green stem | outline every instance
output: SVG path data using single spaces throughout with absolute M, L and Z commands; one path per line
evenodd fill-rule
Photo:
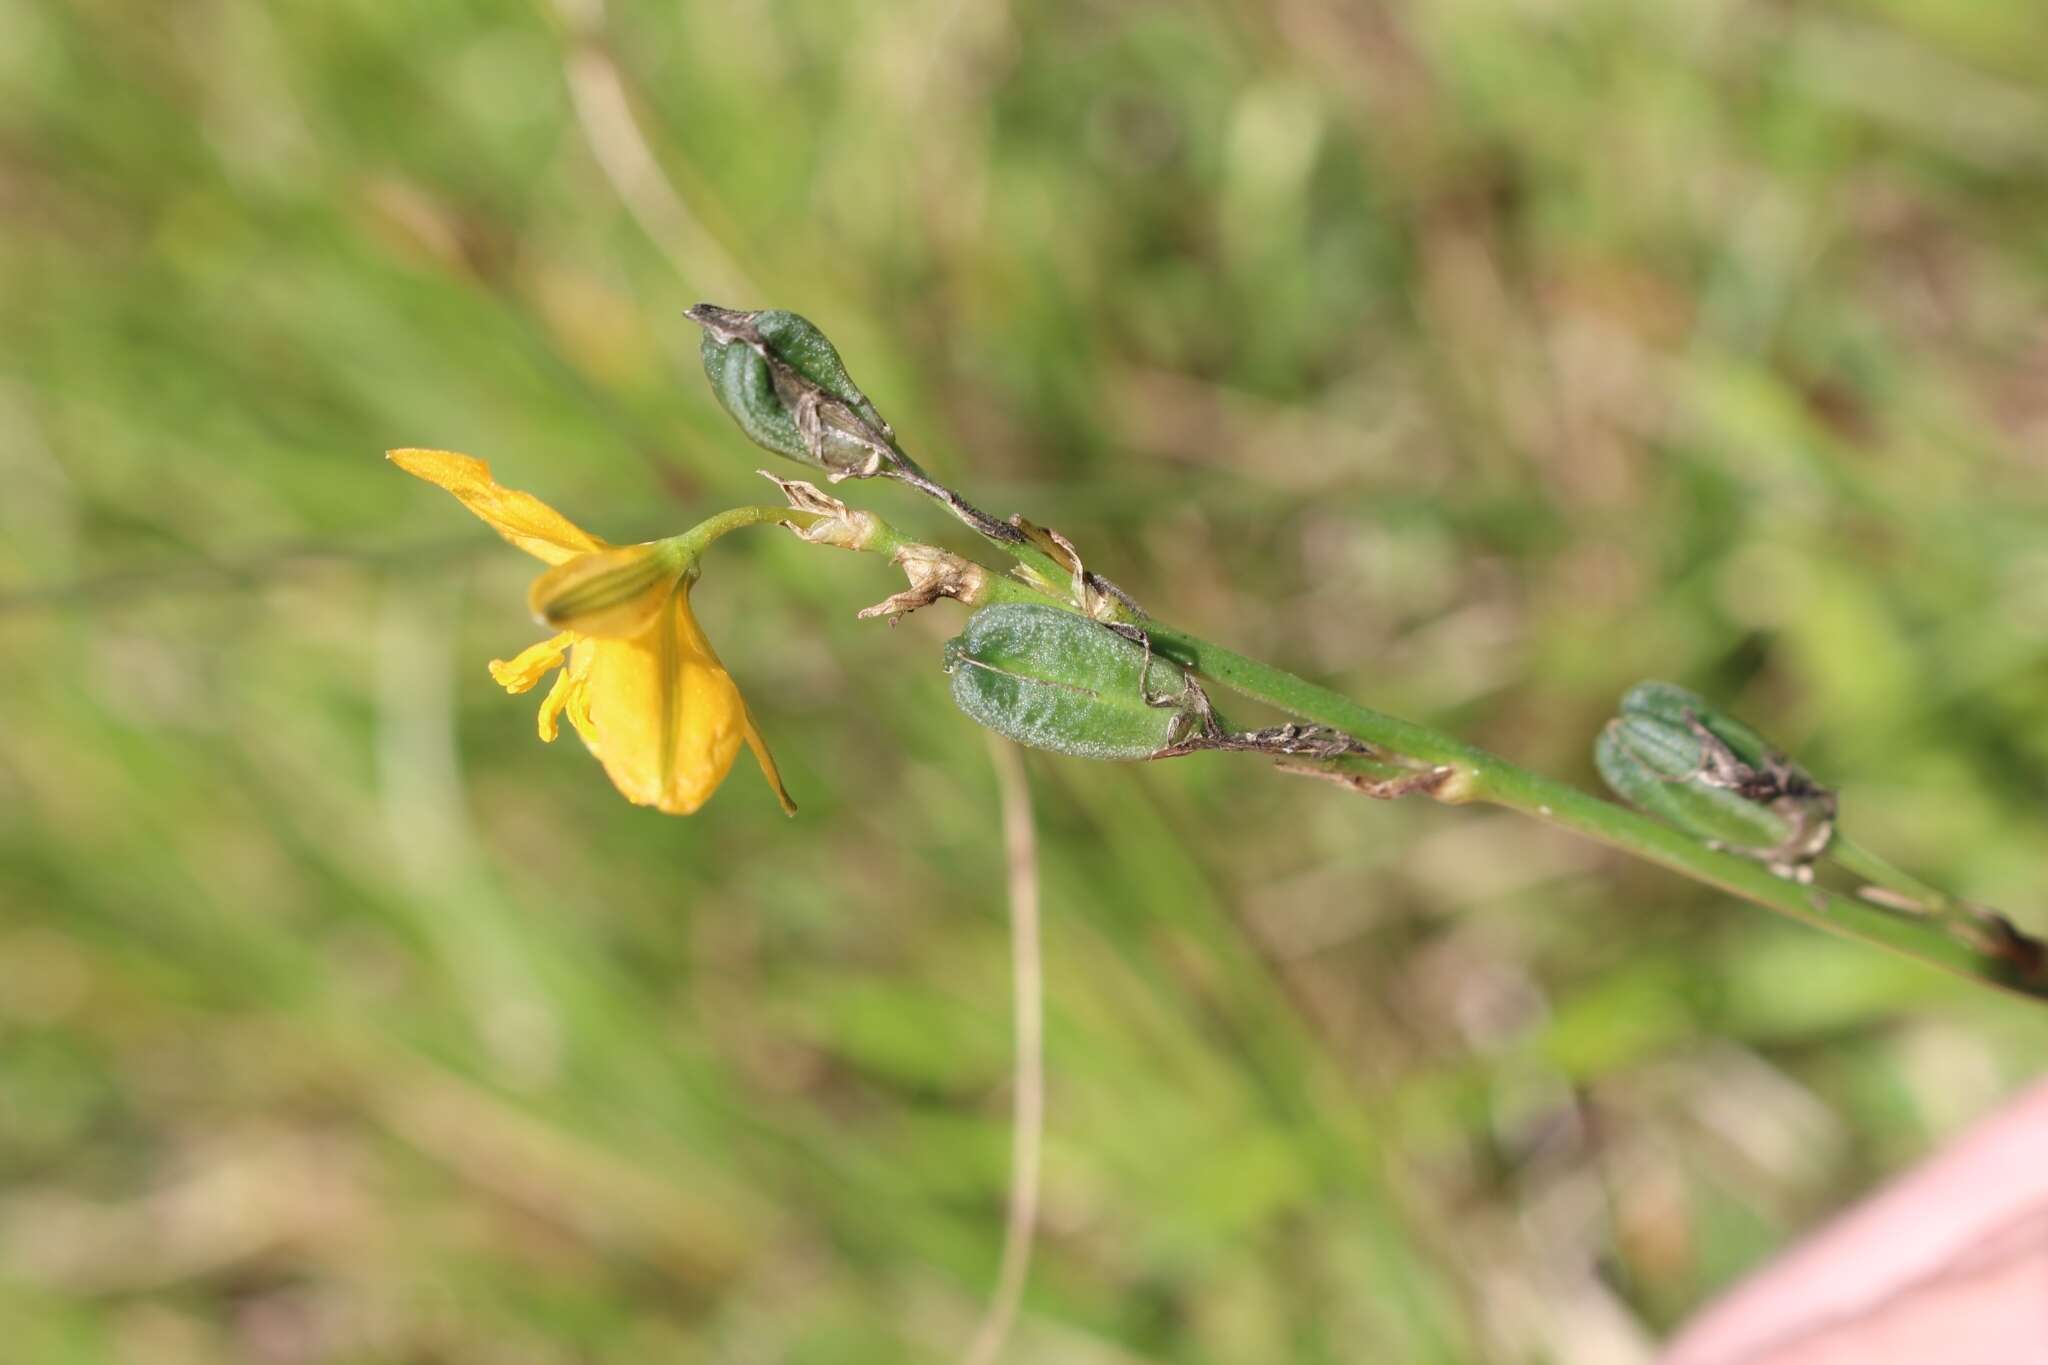
M 1879 856 L 1838 832 L 1828 845 L 1827 856 L 1850 875 L 1911 900 L 1930 913 L 1944 914 L 1960 908 L 1953 898 L 1900 870 Z
M 1905 903 L 1900 908 L 1910 907 L 1943 924 L 1951 935 L 1982 939 L 1989 929 L 1995 941 L 2007 941 L 2003 925 L 1974 906 L 1908 874 L 1838 831 L 1828 847 L 1826 856 L 1849 875 L 1860 879 L 1873 888 L 1888 892 Z M 1881 899 L 1867 894 L 1866 899 Z
M 1925 917 L 1906 915 L 1775 875 L 1759 863 L 1715 849 L 1635 811 L 1531 771 L 1437 731 L 1374 710 L 1286 672 L 1182 632 L 1148 624 L 1155 647 L 1225 686 L 1310 721 L 1333 726 L 1388 752 L 1454 770 L 1437 794 L 1448 801 L 1481 801 L 1511 809 L 1594 840 L 1829 932 L 1878 945 L 1973 979 L 2036 998 L 2048 999 L 2048 979 L 2041 970 L 1964 940 Z M 1872 859 L 1857 865 L 1873 872 L 1879 863 Z
M 2001 951 L 1959 903 L 1906 877 L 1853 844 L 1838 840 L 1833 852 L 1846 870 L 1926 903 L 1932 915 L 1903 912 L 1778 876 L 1757 861 L 1729 854 L 1631 809 L 1529 770 L 1426 726 L 1378 711 L 1290 673 L 1148 618 L 1143 625 L 1154 649 L 1220 684 L 1297 718 L 1345 731 L 1392 758 L 1448 772 L 1432 794 L 1449 803 L 1482 802 L 1520 812 L 1836 935 L 1865 942 L 2017 994 L 2048 1001 L 2048 973 L 2039 961 Z M 990 569 L 981 594 L 963 604 L 973 608 L 993 602 L 1031 602 L 1079 610 L 1070 599 Z M 876 517 L 874 532 L 861 549 L 893 558 L 913 542 Z
M 1023 528 L 1000 520 L 968 502 L 954 490 L 930 478 L 900 447 L 893 447 L 898 463 L 886 475 L 931 497 L 946 507 L 956 518 L 983 537 L 989 544 L 1015 560 L 1027 579 L 1035 580 L 1045 594 L 1066 595 L 1076 571 L 1058 562 L 1027 535 Z M 1102 593 L 1099 599 L 1111 620 L 1136 623 L 1143 618 L 1131 603 L 1112 593 Z M 1094 575 L 1088 574 L 1091 589 L 1104 583 Z
M 777 524 L 806 528 L 820 519 L 820 514 L 778 506 L 751 505 L 729 509 L 704 520 L 688 530 L 668 539 L 668 543 L 674 545 L 687 554 L 692 563 L 712 543 L 735 530 L 765 524 Z

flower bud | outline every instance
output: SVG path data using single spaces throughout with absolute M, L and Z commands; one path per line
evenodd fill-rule
M 1832 837 L 1837 798 L 1745 724 L 1714 709 L 1699 695 L 1665 682 L 1643 682 L 1631 689 L 1595 744 L 1596 766 L 1607 785 L 1627 802 L 1715 846 L 1763 860 L 1781 874 L 1810 880 L 1809 864 L 1825 850 Z
M 714 394 L 749 439 L 775 453 L 826 471 L 832 479 L 871 476 L 894 457 L 893 431 L 849 375 L 834 346 L 816 326 L 799 315 L 781 310 L 737 311 L 699 303 L 686 314 L 705 329 L 700 351 Z
M 1207 698 L 1178 665 L 1115 630 L 1066 610 L 1033 604 L 1005 603 L 984 607 L 969 618 L 965 631 L 946 644 L 945 663 L 956 705 L 974 721 L 1021 744 L 1075 757 L 1127 761 L 1150 759 L 1186 740 L 1208 718 Z

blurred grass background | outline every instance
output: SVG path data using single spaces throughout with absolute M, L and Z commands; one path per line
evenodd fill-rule
M 1864 842 L 2041 932 L 2048 808 L 2048 8 L 1993 0 L 1054 3 L 732 0 L 722 5 L 0 0 L 0 1035 L 0 1335 L 20 1362 L 856 1362 L 951 1359 L 991 1283 L 1000 1239 L 1009 1068 L 1002 854 L 983 739 L 944 700 L 941 607 L 890 630 L 851 617 L 895 586 L 877 565 L 762 535 L 721 544 L 695 597 L 805 808 L 789 823 L 749 773 L 689 821 L 628 808 L 572 739 L 546 749 L 482 666 L 528 643 L 525 559 L 379 456 L 397 444 L 466 449 L 608 538 L 644 538 L 768 492 L 698 375 L 688 303 L 794 307 L 823 324 L 919 459 L 990 507 L 1058 525 L 1157 614 L 1584 782 L 1591 736 L 1627 683 L 1661 675 L 1710 691 L 1833 779 Z M 1051 1083 L 1047 1215 L 1013 1361 L 1638 1361 L 1691 1307 L 2026 1081 L 2048 1040 L 2040 1012 L 1800 928 L 1504 816 L 1362 802 L 1218 757 L 1136 769 L 1032 758 L 1047 887 Z M 957 533 L 894 489 L 855 489 L 900 524 Z

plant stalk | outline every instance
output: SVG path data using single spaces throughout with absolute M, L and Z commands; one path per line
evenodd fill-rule
M 1948 897 L 1928 906 L 1937 916 L 1907 914 L 1773 874 L 1761 863 L 1719 850 L 1622 805 L 1602 799 L 1429 728 L 1373 710 L 1301 678 L 1183 632 L 1147 624 L 1153 645 L 1179 662 L 1239 692 L 1307 720 L 1336 727 L 1384 751 L 1454 770 L 1437 797 L 1452 802 L 1480 801 L 1510 809 L 1573 832 L 1829 932 L 1870 943 L 2021 995 L 2048 1000 L 2048 973 L 2026 953 L 2014 951 L 1994 934 L 1974 945 L 1944 926 Z
M 1382 712 L 1283 670 L 1147 618 L 1141 626 L 1153 649 L 1217 683 L 1301 720 L 1341 730 L 1378 750 L 1377 758 L 1442 772 L 1423 789 L 1447 804 L 1483 802 L 1519 812 L 1836 935 L 1883 948 L 2014 994 L 2048 1001 L 2048 966 L 2039 947 L 1991 912 L 1978 912 L 1904 875 L 1840 836 L 1833 854 L 1844 869 L 1924 906 L 1921 911 L 1867 901 L 1775 874 L 1758 861 L 1731 854 L 1627 807 L 1534 772 L 1430 727 Z M 1049 603 L 1078 613 L 1081 604 L 990 568 L 978 595 L 962 602 L 971 608 L 994 602 Z M 862 550 L 892 558 L 915 543 L 878 518 Z M 779 519 L 800 524 L 801 513 L 783 513 Z M 750 514 L 749 523 L 779 518 Z

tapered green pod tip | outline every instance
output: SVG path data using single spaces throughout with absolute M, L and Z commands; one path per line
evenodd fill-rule
M 1669 683 L 1651 681 L 1633 686 L 1595 743 L 1595 763 L 1604 781 L 1623 800 L 1712 845 L 1758 858 L 1787 875 L 1809 876 L 1808 867 L 1831 842 L 1837 799 L 1748 725 L 1718 710 L 1696 693 Z

